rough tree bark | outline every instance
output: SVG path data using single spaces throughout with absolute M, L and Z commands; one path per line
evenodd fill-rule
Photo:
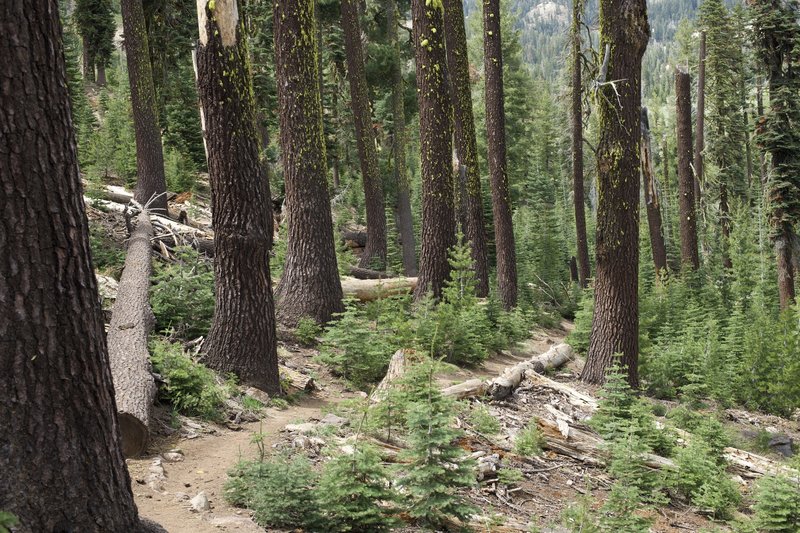
M 216 0 L 212 8 L 207 0 L 198 1 L 199 42 L 197 47 L 198 93 L 206 124 L 205 132 L 212 197 L 212 212 L 215 235 L 215 314 L 205 347 L 204 363 L 218 371 L 235 373 L 242 383 L 260 388 L 271 394 L 280 394 L 274 302 L 269 265 L 269 255 L 272 243 L 273 225 L 269 180 L 259 158 L 259 137 L 255 120 L 256 112 L 246 42 L 237 0 Z
M 84 36 L 82 38 L 82 68 L 84 80 L 91 83 L 95 82 L 94 64 L 94 60 L 92 56 L 88 37 Z
M 438 298 L 449 274 L 448 249 L 455 244 L 455 218 L 451 161 L 452 157 L 451 113 L 443 25 L 443 8 L 441 2 L 432 2 L 424 0 L 412 0 L 413 34 L 416 61 L 417 95 L 419 108 L 422 181 L 422 246 L 418 281 L 414 298 L 419 299 L 429 292 Z
M 681 252 L 681 260 L 683 265 L 688 265 L 696 271 L 699 267 L 699 258 L 697 232 L 697 223 L 695 207 L 695 181 L 691 166 L 692 162 L 692 133 L 690 76 L 688 72 L 676 67 L 676 112 L 679 201 L 679 208 Z
M 459 194 L 456 202 L 459 213 L 464 213 L 461 231 L 470 243 L 476 279 L 476 295 L 485 298 L 489 292 L 489 275 L 486 236 L 483 211 L 480 171 L 477 149 L 476 133 L 473 113 L 463 6 L 462 0 L 444 0 L 444 21 L 448 70 L 450 78 L 450 91 L 454 115 L 455 147 L 459 163 L 464 166 L 465 178 L 458 188 Z
M 483 0 L 483 26 L 486 120 L 488 152 L 487 156 L 491 187 L 496 252 L 498 297 L 507 311 L 517 305 L 517 269 L 511 205 L 506 164 L 506 149 L 502 46 L 500 12 L 500 0 Z
M 650 35 L 645 0 L 600 0 L 600 49 L 606 49 L 607 75 L 598 93 L 598 116 L 601 132 L 597 150 L 598 185 L 599 195 L 597 223 L 595 306 L 587 360 L 580 379 L 592 383 L 604 383 L 606 370 L 614 363 L 614 354 L 621 354 L 620 363 L 627 368 L 628 382 L 638 388 L 638 261 L 639 197 L 641 86 L 641 61 Z
M 655 269 L 659 277 L 667 273 L 667 257 L 662 224 L 661 212 L 654 166 L 652 158 L 652 150 L 647 109 L 643 107 L 641 114 L 641 159 L 642 177 L 652 254 Z
M 141 0 L 120 0 L 123 21 L 124 43 L 128 67 L 132 109 L 136 143 L 138 180 L 135 195 L 136 200 L 143 205 L 155 198 L 149 207 L 154 213 L 167 216 L 166 186 L 162 143 L 158 120 L 151 64 L 149 54 L 148 38 L 143 8 Z
M 274 31 L 276 62 L 276 72 L 280 110 L 280 132 L 285 185 L 286 220 L 288 229 L 286 257 L 283 276 L 276 289 L 279 319 L 289 325 L 295 324 L 303 317 L 310 317 L 320 322 L 328 322 L 334 313 L 343 311 L 342 294 L 334 245 L 333 228 L 326 174 L 325 145 L 323 139 L 321 97 L 318 89 L 316 56 L 318 52 L 315 27 L 315 0 L 275 0 L 274 5 Z
M 705 70 L 706 48 L 706 36 L 705 31 L 700 31 L 700 37 L 698 73 L 696 123 L 694 156 L 694 190 L 695 202 L 699 205 L 702 198 L 702 190 L 701 186 L 704 176 L 704 166 L 703 154 L 704 146 L 704 121 L 705 99 Z
M 358 266 L 383 270 L 386 265 L 387 243 L 383 183 L 379 174 L 374 135 L 372 127 L 372 118 L 365 71 L 357 0 L 341 0 L 341 17 L 344 39 L 353 118 L 357 148 L 360 162 L 365 200 L 367 229 L 367 242 Z
M 418 272 L 414 231 L 410 197 L 410 187 L 406 162 L 406 128 L 404 98 L 404 80 L 402 70 L 401 48 L 397 33 L 398 29 L 398 17 L 396 0 L 385 0 L 385 7 L 388 39 L 393 51 L 392 76 L 393 155 L 394 163 L 394 173 L 397 189 L 397 198 L 395 208 L 395 212 L 402 254 L 403 269 L 406 276 L 416 276 Z
M 571 108 L 572 150 L 573 196 L 576 230 L 576 241 L 579 285 L 586 289 L 590 275 L 588 243 L 586 228 L 584 190 L 583 139 L 582 82 L 582 76 L 580 24 L 583 8 L 581 0 L 574 0 L 573 4 L 572 27 L 572 49 Z
M 55 0 L 0 3 L 0 54 L 5 64 L 0 73 L 0 200 L 3 215 L 0 221 L 0 339 L 0 426 L 0 508 L 19 517 L 22 532 L 81 531 L 150 531 L 139 521 L 119 440 L 119 430 L 99 297 L 90 254 L 87 221 L 83 205 L 74 134 L 71 121 L 58 9 Z
M 149 301 L 150 276 L 152 270 L 150 241 L 153 235 L 153 229 L 148 211 L 144 209 L 137 218 L 137 225 L 128 242 L 127 254 L 115 301 L 112 310 L 111 321 L 107 336 L 110 365 L 114 386 L 116 403 L 121 433 L 122 452 L 127 457 L 138 456 L 144 452 L 149 438 L 149 421 L 157 390 L 149 359 L 148 338 L 155 321 Z

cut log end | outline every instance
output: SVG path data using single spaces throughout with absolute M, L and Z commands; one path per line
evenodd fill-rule
M 149 432 L 147 427 L 136 417 L 132 414 L 121 412 L 118 416 L 120 427 L 122 446 L 122 450 L 124 457 L 129 458 L 136 457 L 145 452 L 148 441 Z

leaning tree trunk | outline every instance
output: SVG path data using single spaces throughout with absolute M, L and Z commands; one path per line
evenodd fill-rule
M 455 189 L 460 192 L 457 202 L 459 213 L 464 213 L 462 231 L 466 239 L 470 244 L 476 280 L 476 295 L 483 298 L 489 294 L 489 280 L 486 233 L 484 221 L 480 171 L 477 149 L 476 133 L 473 113 L 463 6 L 462 0 L 444 0 L 444 18 L 448 72 L 450 76 L 450 91 L 454 114 L 455 147 L 459 163 L 465 167 L 465 180 Z
M 483 0 L 484 59 L 486 120 L 488 152 L 488 160 L 492 197 L 497 269 L 498 296 L 507 311 L 517 305 L 517 269 L 511 205 L 506 164 L 506 149 L 502 46 L 500 11 L 500 0 Z
M 576 241 L 579 285 L 583 288 L 587 288 L 590 271 L 587 233 L 586 228 L 584 192 L 583 136 L 582 83 L 582 76 L 580 23 L 583 7 L 581 0 L 573 0 L 572 35 L 572 58 L 571 103 L 572 154 L 573 196 L 576 231 Z
M 397 196 L 395 212 L 402 254 L 403 271 L 406 276 L 417 276 L 418 271 L 416 255 L 416 247 L 410 198 L 410 187 L 406 162 L 406 129 L 404 95 L 404 82 L 402 68 L 401 46 L 397 35 L 398 29 L 398 18 L 396 0 L 385 0 L 385 7 L 388 39 L 393 51 L 392 74 L 392 100 L 394 172 L 397 189 Z
M 0 146 L 0 239 L 3 251 L 0 258 L 0 400 L 0 509 L 18 516 L 21 532 L 86 531 L 142 531 L 119 441 L 119 428 L 97 284 L 93 271 L 67 87 L 61 28 L 55 1 L 33 0 L 26 2 L 1 2 L 0 13 L 4 31 L 0 44 L 4 65 L 0 79 L 0 129 L 4 138 Z
M 701 187 L 704 177 L 704 162 L 703 158 L 704 142 L 704 121 L 705 99 L 705 76 L 706 44 L 706 36 L 705 31 L 700 31 L 700 38 L 698 72 L 697 101 L 696 124 L 694 158 L 694 193 L 696 204 L 700 205 L 702 197 L 702 191 Z
M 692 132 L 690 74 L 676 67 L 676 108 L 678 183 L 679 187 L 679 208 L 681 251 L 681 260 L 683 265 L 687 265 L 696 271 L 699 267 L 699 259 L 695 202 L 694 176 L 692 170 Z
M 638 323 L 639 197 L 641 86 L 641 61 L 650 35 L 645 0 L 600 0 L 600 19 L 601 23 L 600 48 L 606 50 L 607 75 L 599 91 L 598 117 L 601 131 L 597 152 L 598 183 L 599 195 L 597 222 L 595 309 L 586 364 L 580 378 L 591 383 L 604 383 L 606 370 L 614 363 L 614 354 L 621 354 L 620 364 L 627 368 L 628 382 L 634 387 L 638 387 Z
M 372 119 L 365 71 L 357 0 L 341 0 L 341 19 L 344 36 L 349 84 L 356 141 L 362 173 L 362 179 L 365 199 L 367 230 L 367 244 L 359 261 L 359 266 L 383 270 L 386 265 L 387 243 L 383 185 L 379 174 L 375 142 L 372 126 Z
M 273 226 L 269 181 L 259 158 L 259 136 L 255 121 L 256 111 L 243 26 L 240 20 L 237 0 L 216 0 L 213 10 L 206 0 L 198 4 L 200 38 L 197 48 L 198 92 L 205 119 L 205 137 L 207 142 L 209 174 L 212 192 L 212 212 L 215 235 L 215 314 L 206 345 L 204 361 L 208 366 L 222 372 L 233 372 L 245 384 L 255 386 L 273 395 L 281 393 L 278 369 L 275 313 L 269 265 Z
M 647 109 L 643 107 L 641 115 L 641 164 L 644 193 L 653 261 L 658 278 L 667 273 L 667 257 L 663 231 L 660 205 L 654 166 L 652 159 L 652 152 Z
M 275 0 L 274 5 L 274 31 L 276 62 L 276 72 L 280 110 L 280 130 L 285 186 L 288 234 L 284 272 L 276 290 L 279 318 L 288 325 L 295 325 L 302 317 L 309 317 L 321 322 L 328 322 L 334 313 L 343 311 L 342 294 L 334 245 L 333 227 L 326 174 L 325 144 L 323 139 L 321 98 L 318 88 L 316 55 L 318 51 L 315 27 L 315 0 Z
M 151 201 L 150 208 L 154 213 L 167 216 L 166 186 L 162 143 L 158 121 L 152 70 L 149 53 L 148 37 L 145 22 L 142 0 L 120 0 L 123 21 L 124 43 L 128 68 L 136 146 L 138 180 L 135 195 L 136 200 L 143 205 Z
M 455 218 L 451 161 L 452 157 L 451 112 L 443 27 L 443 4 L 424 0 L 412 0 L 413 33 L 416 62 L 417 84 L 417 95 L 419 107 L 421 161 L 422 175 L 422 247 L 418 282 L 415 292 L 415 298 L 420 299 L 430 292 L 438 298 L 450 271 L 448 251 L 455 243 Z
M 109 356 L 121 433 L 122 450 L 125 457 L 136 457 L 144 452 L 149 439 L 149 426 L 152 407 L 157 391 L 149 358 L 148 339 L 155 321 L 149 301 L 149 294 L 151 270 L 151 240 L 153 236 L 153 229 L 148 211 L 144 209 L 137 218 L 137 225 L 129 240 L 126 259 L 112 311 L 111 322 L 107 335 Z

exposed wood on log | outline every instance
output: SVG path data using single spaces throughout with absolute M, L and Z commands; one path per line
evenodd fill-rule
M 371 402 L 376 403 L 382 400 L 396 380 L 402 376 L 409 362 L 409 357 L 415 353 L 415 350 L 409 349 L 399 349 L 393 355 L 390 360 L 386 374 L 379 384 L 374 389 L 370 397 Z
M 157 391 L 149 360 L 148 336 L 154 326 L 154 318 L 149 302 L 149 293 L 151 269 L 151 241 L 153 231 L 148 212 L 144 209 L 138 216 L 137 225 L 129 241 L 127 255 L 112 312 L 111 323 L 107 336 L 111 370 L 114 384 L 116 404 L 119 415 L 123 452 L 126 457 L 139 456 L 145 449 L 149 436 L 149 423 L 151 410 Z
M 312 377 L 299 372 L 286 366 L 280 365 L 279 369 L 281 380 L 287 383 L 290 388 L 296 391 L 305 392 L 309 393 L 319 389 Z
M 392 277 L 390 273 L 355 266 L 351 266 L 349 269 L 350 275 L 355 278 L 364 280 L 369 279 L 389 279 Z
M 342 242 L 350 248 L 362 248 L 366 247 L 367 233 L 362 231 L 346 231 L 341 233 Z
M 416 288 L 417 282 L 417 278 L 394 278 L 383 280 L 362 280 L 351 277 L 342 277 L 341 282 L 342 289 L 345 298 L 354 298 L 363 302 L 368 302 L 395 295 L 409 294 Z

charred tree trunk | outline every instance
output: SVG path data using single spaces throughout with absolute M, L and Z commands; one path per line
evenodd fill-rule
M 697 220 L 695 206 L 695 181 L 691 166 L 692 162 L 692 134 L 690 74 L 677 67 L 676 72 L 676 111 L 679 209 L 681 252 L 681 260 L 683 265 L 687 265 L 696 271 L 699 267 L 699 258 L 697 232 Z
M 284 274 L 276 289 L 279 319 L 292 326 L 303 317 L 310 317 L 320 322 L 328 322 L 333 314 L 343 310 L 342 293 L 334 245 L 333 227 L 326 174 L 325 147 L 323 136 L 321 99 L 318 88 L 316 55 L 318 51 L 315 27 L 315 0 L 275 0 L 274 5 L 274 30 L 277 80 L 280 109 L 280 130 L 285 187 L 288 235 Z
M 463 183 L 459 182 L 458 209 L 459 213 L 463 213 L 462 232 L 470 244 L 476 279 L 476 295 L 483 298 L 489 294 L 489 278 L 486 233 L 483 215 L 483 206 L 475 127 L 473 113 L 463 6 L 462 0 L 444 0 L 444 20 L 448 73 L 450 77 L 450 91 L 454 115 L 455 147 L 459 163 L 464 166 L 465 174 Z
M 413 31 L 418 89 L 417 93 L 419 108 L 422 181 L 422 247 L 418 282 L 414 296 L 418 300 L 430 292 L 438 298 L 450 271 L 447 252 L 455 243 L 455 218 L 451 161 L 452 155 L 451 112 L 444 38 L 443 27 L 443 5 L 421 0 L 412 0 Z
M 147 531 L 138 518 L 127 470 L 120 448 L 119 428 L 97 284 L 93 271 L 70 108 L 58 11 L 54 1 L 0 2 L 0 19 L 3 23 L 0 53 L 5 65 L 0 74 L 0 132 L 0 204 L 3 209 L 0 228 L 3 252 L 0 256 L 0 409 L 0 508 L 19 517 L 21 531 Z
M 256 106 L 254 100 L 244 30 L 240 20 L 237 0 L 217 0 L 212 10 L 206 1 L 198 4 L 200 40 L 197 47 L 198 93 L 205 118 L 209 173 L 212 192 L 212 212 L 215 235 L 215 314 L 205 347 L 204 363 L 221 372 L 234 372 L 244 384 L 257 387 L 271 394 L 280 394 L 276 337 L 275 312 L 269 266 L 269 255 L 272 243 L 273 225 L 269 181 L 259 158 L 259 137 L 255 122 Z
M 418 272 L 416 254 L 416 248 L 410 199 L 410 187 L 406 162 L 406 128 L 404 98 L 404 80 L 402 70 L 401 48 L 397 33 L 398 29 L 398 18 L 396 0 L 385 0 L 385 8 L 387 20 L 387 35 L 393 51 L 392 78 L 393 155 L 394 163 L 394 172 L 397 189 L 397 198 L 395 211 L 402 254 L 403 269 L 406 276 L 416 276 Z
M 704 179 L 704 163 L 703 159 L 704 141 L 704 121 L 705 99 L 705 70 L 706 48 L 706 36 L 705 31 L 700 31 L 700 38 L 698 72 L 696 123 L 694 155 L 694 190 L 695 202 L 700 205 L 702 198 L 702 190 L 701 185 Z
M 614 363 L 614 354 L 621 354 L 620 364 L 626 368 L 630 385 L 638 388 L 638 323 L 639 197 L 641 86 L 641 62 L 650 35 L 645 0 L 600 0 L 601 39 L 601 49 L 606 49 L 607 83 L 600 88 L 598 111 L 601 134 L 597 150 L 599 200 L 597 218 L 595 305 L 587 361 L 581 375 L 582 380 L 592 383 L 604 383 L 606 370 Z
M 661 210 L 659 200 L 655 172 L 652 159 L 652 152 L 647 108 L 642 108 L 641 119 L 641 161 L 642 177 L 652 254 L 655 269 L 659 277 L 666 274 L 667 268 L 667 257 L 662 224 Z
M 385 268 L 387 251 L 386 222 L 383 185 L 379 174 L 374 135 L 372 127 L 372 118 L 365 71 L 357 0 L 341 0 L 341 19 L 344 36 L 349 84 L 356 141 L 360 162 L 365 199 L 367 228 L 367 244 L 359 262 L 359 266 L 381 270 Z
M 135 195 L 136 200 L 144 206 L 153 199 L 149 208 L 156 214 L 167 216 L 166 186 L 162 142 L 158 121 L 152 70 L 149 53 L 148 37 L 145 22 L 142 0 L 120 0 L 123 21 L 124 43 L 128 67 L 132 109 L 136 143 L 138 180 Z
M 486 121 L 488 152 L 488 162 L 492 196 L 497 268 L 498 296 L 507 311 L 517 305 L 517 269 L 511 205 L 506 164 L 505 112 L 504 103 L 503 68 L 500 10 L 500 0 L 483 0 L 484 58 Z
M 107 336 L 109 356 L 121 433 L 122 452 L 127 457 L 138 456 L 144 452 L 149 438 L 149 424 L 152 407 L 157 391 L 149 359 L 148 338 L 155 321 L 149 301 L 149 294 L 151 270 L 151 240 L 153 236 L 153 229 L 148 211 L 144 209 L 138 216 L 137 225 L 129 240 L 126 259 L 112 311 L 111 321 Z
M 583 7 L 582 1 L 576 0 L 573 3 L 572 34 L 572 58 L 571 105 L 573 196 L 576 231 L 576 243 L 578 267 L 578 280 L 582 288 L 587 288 L 590 273 L 588 243 L 586 229 L 584 190 L 583 137 L 582 80 L 580 23 Z

